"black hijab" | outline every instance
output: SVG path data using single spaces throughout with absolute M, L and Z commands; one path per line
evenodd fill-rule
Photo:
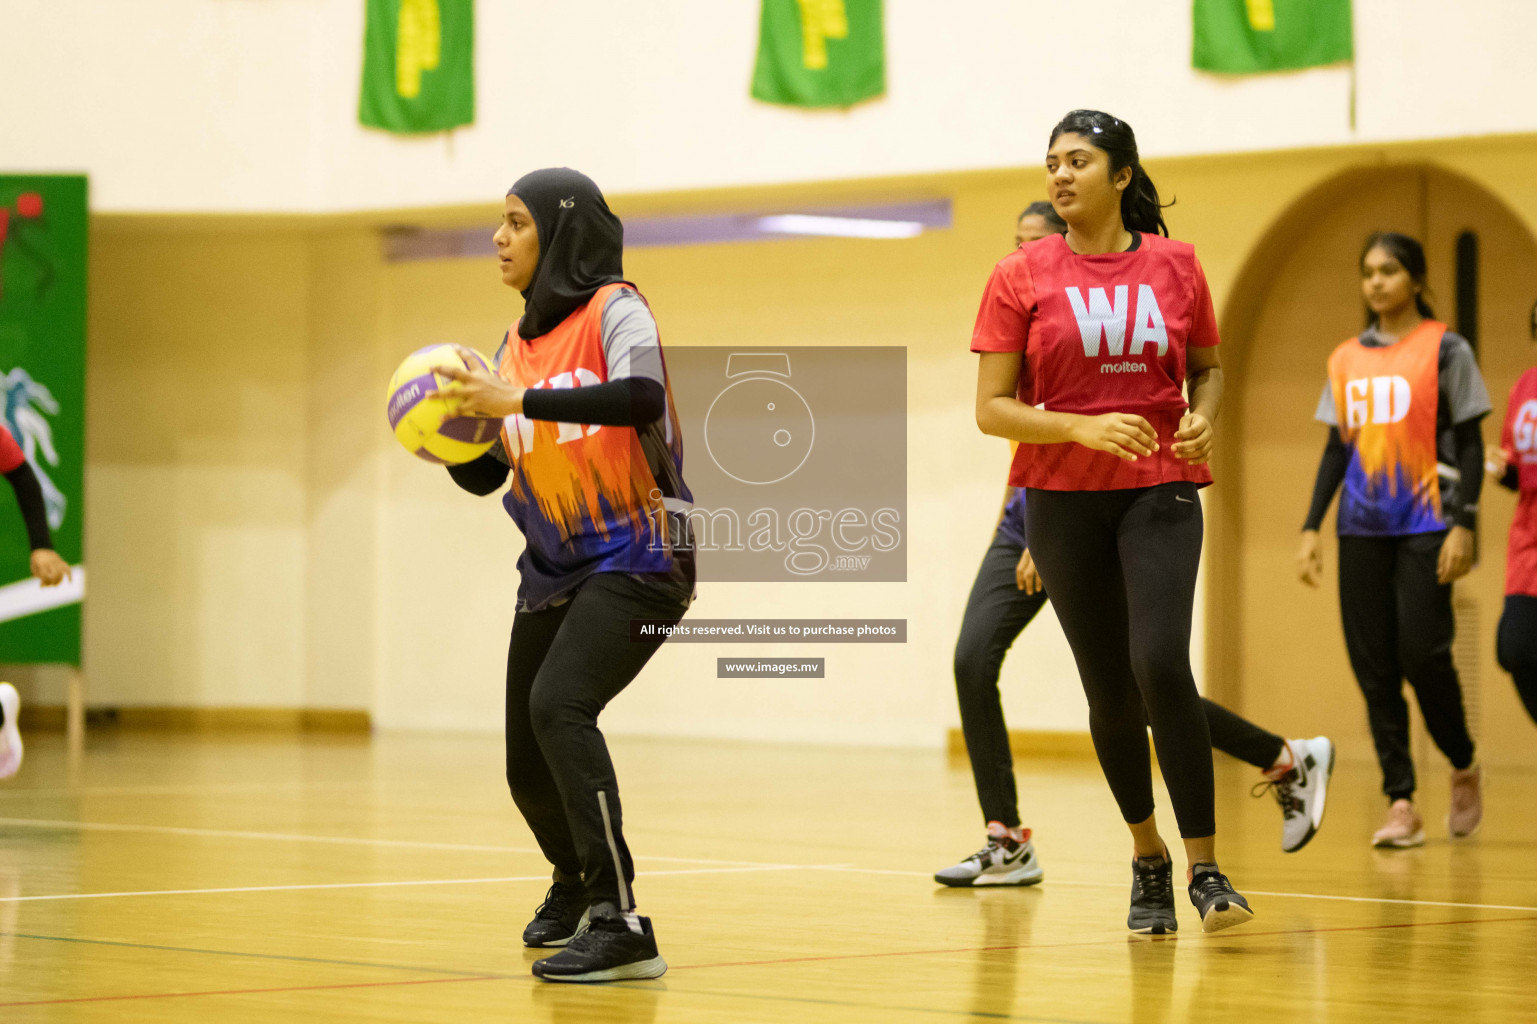
M 536 270 L 527 290 L 522 291 L 526 309 L 517 329 L 520 336 L 530 341 L 549 332 L 585 303 L 603 286 L 623 280 L 622 258 L 623 226 L 607 205 L 597 185 L 585 175 L 568 168 L 550 168 L 530 172 L 517 180 L 507 194 L 517 196 L 530 210 L 538 235 L 540 251 Z

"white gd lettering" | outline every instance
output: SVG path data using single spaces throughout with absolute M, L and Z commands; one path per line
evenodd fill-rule
M 1396 375 L 1349 379 L 1345 382 L 1346 418 L 1346 429 L 1357 429 L 1369 423 L 1384 425 L 1399 422 L 1407 416 L 1410 408 L 1412 391 L 1407 379 Z
M 1513 440 L 1516 451 L 1525 454 L 1533 450 L 1537 436 L 1537 400 L 1528 400 L 1521 405 L 1513 426 Z
M 1086 300 L 1079 287 L 1067 287 L 1065 291 L 1075 316 L 1086 357 L 1099 358 L 1102 338 L 1107 356 L 1141 355 L 1146 344 L 1154 343 L 1159 358 L 1167 354 L 1169 342 L 1164 318 L 1153 288 L 1146 284 L 1138 284 L 1136 314 L 1132 318 L 1128 285 L 1114 285 L 1113 299 L 1105 288 L 1091 287 Z M 1133 327 L 1131 342 L 1128 350 L 1126 339 L 1129 320 Z

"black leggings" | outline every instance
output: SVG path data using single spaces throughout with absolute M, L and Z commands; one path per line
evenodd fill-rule
M 1455 769 L 1467 768 L 1474 759 L 1474 745 L 1467 729 L 1459 680 L 1451 655 L 1455 632 L 1451 585 L 1437 583 L 1437 562 L 1445 531 L 1399 537 L 1339 537 L 1339 590 L 1345 640 L 1350 662 L 1367 705 L 1369 723 L 1383 776 L 1383 792 L 1391 799 L 1407 799 L 1416 791 L 1416 777 L 1410 748 L 1409 711 L 1402 692 L 1405 677 L 1414 690 L 1428 733 Z
M 998 532 L 983 559 L 970 594 L 955 652 L 954 673 L 964 736 L 985 823 L 994 821 L 1016 828 L 1020 823 L 1013 764 L 998 686 L 999 672 L 1008 649 L 1046 603 L 1046 593 L 1027 594 L 1016 586 L 1015 568 L 1024 550 L 1018 542 Z M 1262 769 L 1270 768 L 1282 751 L 1285 740 L 1205 698 L 1201 699 L 1214 748 Z
M 587 580 L 568 603 L 545 610 L 515 614 L 507 667 L 506 731 L 507 777 L 514 800 L 560 881 L 572 882 L 584 877 L 590 899 L 613 902 L 624 912 L 633 908 L 633 863 L 622 833 L 622 817 L 614 769 L 596 717 L 633 679 L 666 638 L 636 642 L 629 635 L 630 619 L 679 620 L 684 615 L 686 597 L 676 585 L 643 581 L 618 573 L 600 573 Z
M 1537 723 L 1537 597 L 1525 595 L 1507 595 L 1497 633 L 1497 655 L 1499 663 L 1512 676 L 1521 699 L 1530 717 Z
M 1089 705 L 1091 734 L 1101 766 L 1126 822 L 1147 820 L 1154 808 L 1146 724 L 1151 724 L 1159 761 L 1182 837 L 1191 839 L 1215 834 L 1211 733 L 1189 664 L 1192 611 L 1204 524 L 1195 484 L 1177 481 L 1147 488 L 1096 492 L 1029 490 L 1027 500 L 1028 531 L 1035 561 L 1074 654 Z

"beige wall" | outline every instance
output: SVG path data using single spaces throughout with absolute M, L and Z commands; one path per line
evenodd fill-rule
M 490 352 L 520 304 L 480 260 L 388 265 L 381 259 L 375 220 L 203 221 L 99 217 L 93 257 L 88 546 L 93 588 L 85 652 L 94 702 L 289 705 L 370 709 L 384 726 L 496 729 L 501 721 L 501 675 L 521 542 L 497 503 L 458 493 L 437 469 L 401 453 L 383 425 L 382 385 L 401 354 L 432 341 L 460 341 Z M 609 711 L 610 727 L 620 731 L 821 741 L 937 744 L 956 719 L 949 665 L 960 614 L 1001 497 L 1007 446 L 977 434 L 971 414 L 975 359 L 966 351 L 970 325 L 988 268 L 1008 247 L 1012 216 L 1042 190 L 1036 169 L 744 191 L 614 197 L 620 214 L 951 195 L 956 226 L 902 242 L 811 240 L 631 252 L 627 268 L 653 301 L 667 345 L 903 344 L 909 348 L 909 583 L 898 585 L 702 586 L 697 615 L 788 614 L 907 617 L 909 645 L 805 649 L 828 657 L 828 679 L 807 683 L 716 681 L 713 646 L 665 647 L 649 674 Z M 1221 308 L 1265 230 L 1304 192 L 1347 166 L 1432 159 L 1465 170 L 1537 225 L 1537 138 L 1157 161 L 1151 168 L 1164 194 L 1180 198 L 1170 215 L 1176 234 L 1196 242 Z M 1068 654 L 1049 613 L 1021 639 L 1004 670 L 1006 711 L 1015 728 L 1080 729 L 1086 718 Z
M 1005 167 L 1036 159 L 1051 124 L 1075 106 L 1107 108 L 1136 126 L 1146 153 L 1159 156 L 1355 144 L 1537 130 L 1537 67 L 1528 50 L 1537 29 L 1537 5 L 1519 0 L 1355 0 L 1356 63 L 1284 74 L 1237 76 L 1204 74 L 1190 68 L 1191 3 L 1098 0 L 1084 17 L 1013 0 L 975 0 L 945 7 L 930 0 L 884 0 L 889 94 L 851 110 L 803 111 L 761 104 L 748 96 L 761 5 L 743 0 L 588 0 L 582 3 L 478 2 L 476 124 L 448 133 L 406 138 L 364 128 L 356 122 L 365 4 L 351 0 L 0 0 L 0 20 L 11 43 L 0 69 L 0 165 L 10 170 L 80 170 L 92 175 L 95 208 L 113 212 L 335 212 L 482 203 L 526 169 L 557 164 L 583 167 L 614 193 L 673 191 Z M 573 47 L 580 47 L 580 74 L 571 74 Z

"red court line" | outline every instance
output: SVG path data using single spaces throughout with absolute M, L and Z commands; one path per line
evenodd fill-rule
M 476 976 L 380 982 L 366 982 L 235 990 L 132 994 L 0 1003 L 0 1007 L 45 1005 L 203 996 L 260 994 L 436 984 L 496 980 L 516 980 L 503 975 Z M 670 966 L 671 971 L 730 967 L 761 966 L 914 956 L 955 954 L 1030 949 L 1048 949 L 1126 943 L 1126 937 L 1085 942 L 1037 944 L 1028 943 L 975 947 L 894 951 L 875 953 L 798 957 L 766 960 L 680 965 Z M 1335 932 L 1368 931 L 1425 927 L 1524 922 L 1537 921 L 1537 914 L 1517 917 L 1418 922 L 1238 933 L 1221 938 L 1251 938 Z M 1164 936 L 1166 940 L 1177 936 Z
M 670 970 L 679 970 L 772 965 L 912 956 L 941 955 L 1028 949 L 1049 949 L 1099 945 L 1124 944 L 1126 938 L 1064 943 L 1025 943 L 990 946 L 938 949 L 892 951 L 876 953 L 797 957 L 766 960 L 680 965 L 671 965 Z M 1537 921 L 1537 916 L 1403 923 L 1325 928 L 1281 930 L 1265 932 L 1244 932 L 1219 936 L 1224 939 L 1250 938 L 1351 931 L 1366 931 L 1436 926 L 1522 922 Z M 1151 940 L 1174 940 L 1178 935 L 1146 936 Z M 1129 933 L 1127 938 L 1142 938 Z
M 217 996 L 261 994 L 380 987 L 402 986 L 494 980 L 510 980 L 500 975 L 424 979 L 403 981 L 370 982 L 233 990 L 175 992 L 101 996 L 10 1002 L 0 1003 L 0 1007 L 46 1005 L 171 998 L 195 996 Z

